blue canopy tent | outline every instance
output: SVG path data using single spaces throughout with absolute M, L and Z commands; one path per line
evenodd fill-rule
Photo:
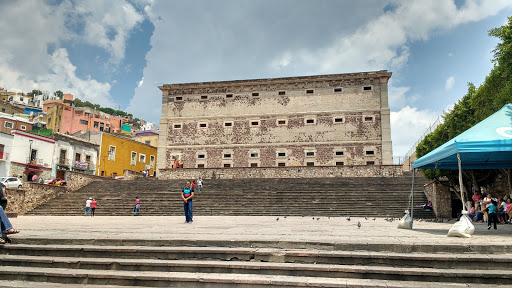
M 419 168 L 428 169 L 459 169 L 459 181 L 461 189 L 461 198 L 463 203 L 464 211 L 466 209 L 463 196 L 462 173 L 462 169 L 485 169 L 512 168 L 512 104 L 507 104 L 495 113 L 469 129 L 427 154 L 413 162 L 413 180 L 412 197 L 414 194 L 414 171 Z M 411 207 L 413 202 L 412 198 Z

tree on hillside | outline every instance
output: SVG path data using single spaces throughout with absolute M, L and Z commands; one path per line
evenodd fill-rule
M 423 156 L 455 137 L 502 108 L 506 104 L 512 102 L 512 17 L 508 17 L 508 25 L 493 29 L 488 32 L 490 36 L 498 37 L 501 41 L 494 50 L 494 60 L 495 66 L 487 77 L 482 85 L 477 89 L 472 83 L 468 83 L 468 91 L 457 104 L 455 104 L 453 110 L 443 115 L 444 123 L 438 126 L 435 131 L 428 135 L 418 144 L 416 151 L 418 158 Z M 474 170 L 463 170 L 463 182 L 465 186 L 473 185 L 477 189 L 482 186 L 491 185 L 495 182 L 498 177 L 505 177 L 509 185 L 509 189 L 512 187 L 510 169 L 492 170 Z M 424 175 L 429 179 L 438 179 L 441 177 L 447 177 L 452 188 L 458 189 L 458 171 L 454 170 L 444 170 L 424 169 Z M 470 191 L 469 187 L 464 187 L 466 192 Z
M 60 99 L 63 99 L 63 95 L 64 95 L 62 91 L 58 90 L 54 92 L 54 96 Z
M 27 93 L 27 96 L 31 97 L 39 95 L 42 95 L 43 94 L 42 91 L 38 90 L 32 90 L 31 92 Z

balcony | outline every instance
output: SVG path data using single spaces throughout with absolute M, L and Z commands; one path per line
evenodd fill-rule
M 35 165 L 50 168 L 51 166 L 50 164 L 43 162 L 45 161 L 41 158 L 34 158 L 31 162 L 29 157 L 26 158 L 26 163 L 30 165 Z

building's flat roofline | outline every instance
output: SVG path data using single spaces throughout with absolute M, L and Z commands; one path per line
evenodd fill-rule
M 385 70 L 381 70 L 379 71 L 360 72 L 354 73 L 334 74 L 287 77 L 275 78 L 257 79 L 235 80 L 222 81 L 200 82 L 165 84 L 158 87 L 162 90 L 177 88 L 193 88 L 206 87 L 229 86 L 254 85 L 262 84 L 266 82 L 279 83 L 284 83 L 296 81 L 303 81 L 307 80 L 314 81 L 347 79 L 360 78 L 391 77 L 392 73 Z

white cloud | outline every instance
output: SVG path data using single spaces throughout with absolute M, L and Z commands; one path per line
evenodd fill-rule
M 407 99 L 406 94 L 410 91 L 410 87 L 395 87 L 390 85 L 388 89 L 388 100 L 390 108 L 395 107 L 403 107 L 408 102 Z
M 141 87 L 142 86 L 144 81 L 144 77 L 142 77 L 142 78 L 138 83 L 137 87 Z
M 391 112 L 390 119 L 391 117 L 391 129 L 392 135 L 391 135 L 393 146 L 393 154 L 402 157 L 406 155 L 413 146 L 424 134 L 427 130 L 440 116 L 440 115 L 428 110 L 419 110 L 415 107 L 406 106 L 397 112 Z
M 450 76 L 450 77 L 446 79 L 445 84 L 445 90 L 451 90 L 453 87 L 455 83 L 455 79 L 454 76 Z
M 448 57 L 452 57 L 454 54 L 451 52 L 449 52 L 448 55 Z

